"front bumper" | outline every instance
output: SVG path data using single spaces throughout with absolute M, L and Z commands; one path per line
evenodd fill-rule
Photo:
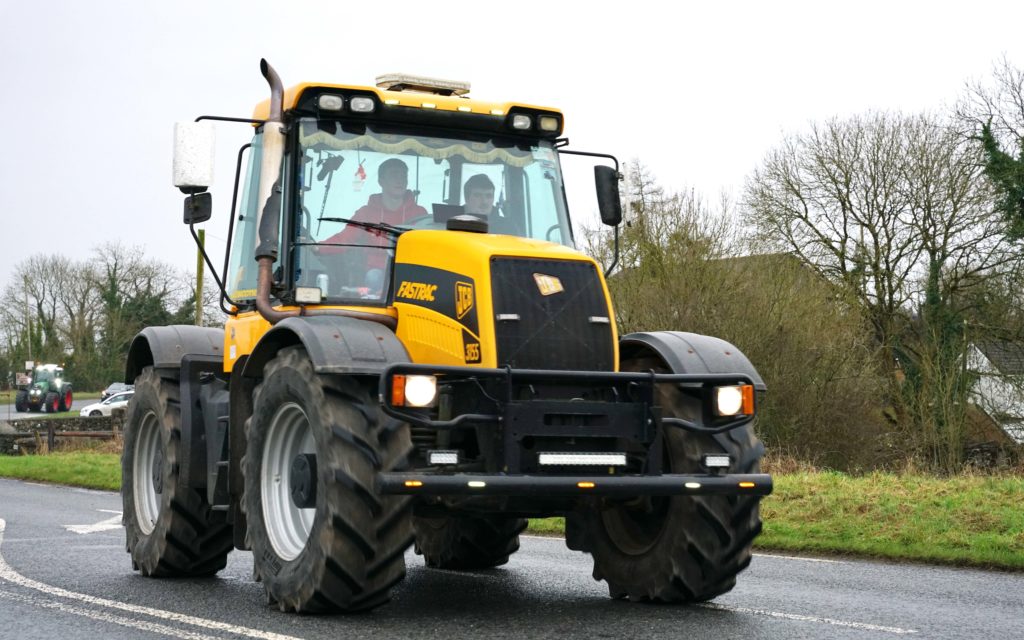
M 385 494 L 427 495 L 535 496 L 575 496 L 596 495 L 616 497 L 690 495 L 743 495 L 768 496 L 773 490 L 772 477 L 767 474 L 699 475 L 667 474 L 656 476 L 559 476 L 468 474 L 439 475 L 416 473 L 382 473 L 377 476 L 377 489 Z

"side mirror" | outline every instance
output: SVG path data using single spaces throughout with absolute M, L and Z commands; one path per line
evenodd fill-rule
M 610 226 L 616 226 L 620 224 L 622 219 L 622 210 L 619 193 L 618 182 L 618 172 L 612 167 L 597 165 L 594 169 L 596 186 L 600 215 L 603 223 Z
M 184 223 L 189 225 L 201 223 L 210 219 L 212 212 L 212 198 L 209 192 L 191 194 L 184 199 Z
M 194 194 L 206 191 L 213 182 L 214 152 L 214 127 L 212 122 L 202 121 L 187 123 L 175 123 L 174 135 L 173 184 L 186 194 Z

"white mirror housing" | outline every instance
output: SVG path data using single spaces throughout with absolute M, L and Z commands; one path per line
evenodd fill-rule
M 187 194 L 203 192 L 212 185 L 214 161 L 214 124 L 209 121 L 179 122 L 174 126 L 173 184 Z

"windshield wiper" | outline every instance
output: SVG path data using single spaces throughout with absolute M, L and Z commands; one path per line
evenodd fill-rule
M 361 228 L 379 231 L 397 237 L 409 230 L 407 229 L 398 227 L 385 223 L 380 223 L 364 222 L 346 218 L 330 217 L 319 217 L 318 222 L 326 221 L 331 222 L 339 222 L 354 225 Z

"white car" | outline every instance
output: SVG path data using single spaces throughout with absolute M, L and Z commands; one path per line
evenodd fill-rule
M 126 407 L 129 401 L 133 395 L 135 391 L 128 391 L 126 392 L 118 393 L 109 397 L 101 402 L 88 405 L 80 410 L 80 416 L 84 417 L 107 416 L 111 416 L 113 409 Z

